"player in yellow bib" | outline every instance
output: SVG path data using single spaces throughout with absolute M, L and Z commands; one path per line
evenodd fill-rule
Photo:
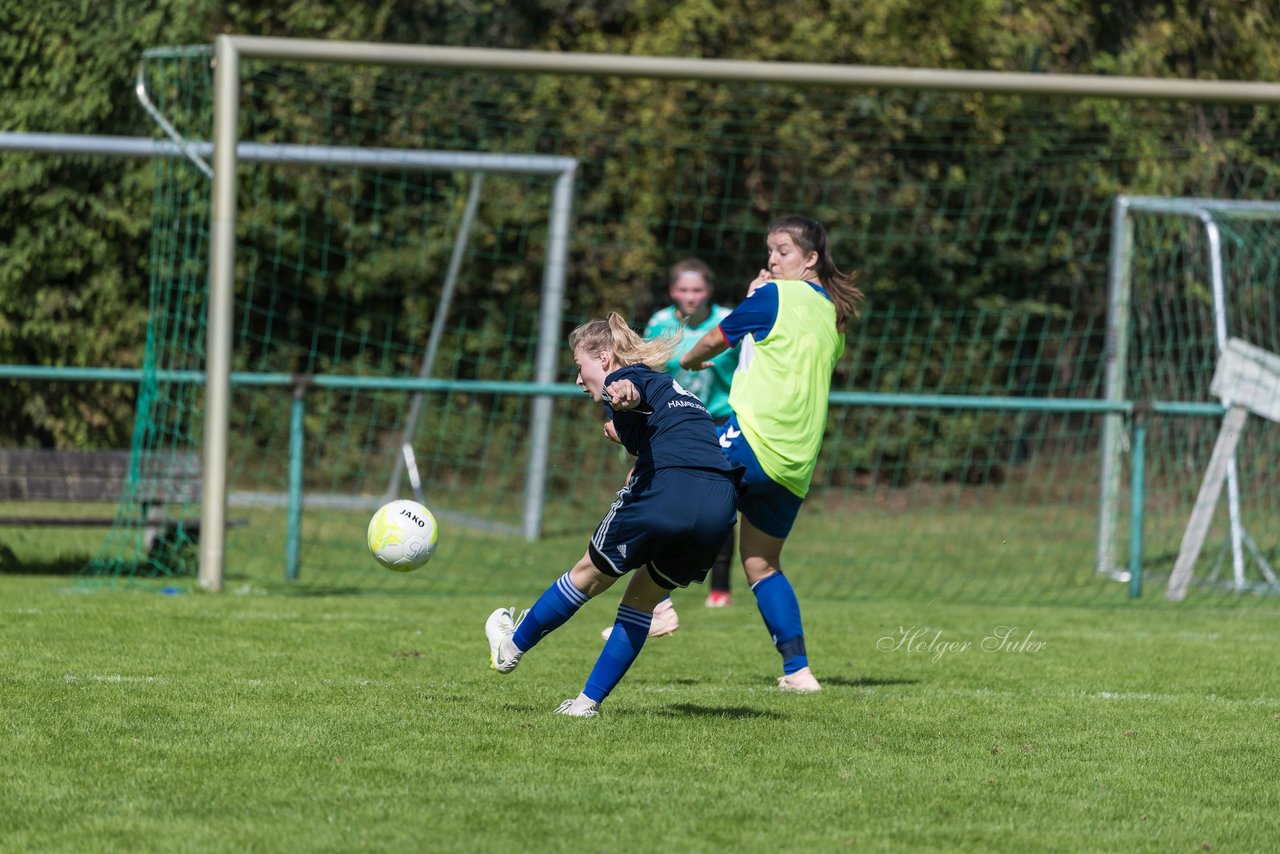
M 784 662 L 780 689 L 810 693 L 822 688 L 809 667 L 799 606 L 794 590 L 781 570 L 780 554 L 809 488 L 826 425 L 831 374 L 844 348 L 845 319 L 856 312 L 863 295 L 853 284 L 854 276 L 842 273 L 833 262 L 825 227 L 808 217 L 788 216 L 774 220 L 767 229 L 768 266 L 757 275 L 745 300 L 680 358 L 685 370 L 704 369 L 715 356 L 734 345 L 742 348 L 729 399 L 734 415 L 719 429 L 720 443 L 729 459 L 746 467 L 740 508 L 743 519 L 739 544 L 743 567 L 764 621 Z

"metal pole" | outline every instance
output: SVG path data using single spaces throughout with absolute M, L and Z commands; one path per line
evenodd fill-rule
M 1143 567 L 1145 504 L 1145 448 L 1147 429 L 1145 418 L 1141 412 L 1135 412 L 1132 429 L 1133 443 L 1131 455 L 1131 503 L 1129 557 L 1129 594 L 1131 598 L 1139 598 L 1141 594 Z
M 219 591 L 223 588 L 227 494 L 227 468 L 234 283 L 236 196 L 236 151 L 239 104 L 239 57 L 232 39 L 220 35 L 216 40 L 214 127 L 214 171 L 209 246 L 209 288 L 207 310 L 207 339 L 203 461 L 203 487 L 199 568 L 199 584 L 207 590 Z
M 237 162 L 287 163 L 291 164 L 306 163 L 329 167 L 344 166 L 374 170 L 465 171 L 554 176 L 575 168 L 578 162 L 571 157 L 480 152 L 458 152 L 422 149 L 398 149 L 342 146 L 239 142 L 236 146 Z M 156 157 L 174 158 L 188 157 L 198 164 L 213 153 L 214 145 L 206 141 L 184 141 L 181 145 L 172 141 L 148 138 L 95 135 L 0 132 L 0 150 L 147 158 Z
M 1205 227 L 1209 245 L 1211 281 L 1214 310 L 1214 331 L 1219 357 L 1225 352 L 1227 343 L 1227 329 L 1221 234 L 1211 214 L 1207 211 L 1201 213 L 1200 218 Z M 1229 517 L 1229 533 L 1232 552 L 1233 578 L 1236 589 L 1245 589 L 1244 543 L 1245 535 L 1240 515 L 1240 499 L 1236 457 L 1234 451 L 1226 464 L 1226 482 Z M 1223 398 L 1222 404 L 1229 408 L 1232 401 Z
M 303 495 L 305 394 L 309 378 L 299 377 L 293 388 L 293 396 L 291 410 L 288 479 L 288 500 L 286 542 L 286 580 L 295 581 L 299 577 L 301 526 Z
M 539 326 L 539 338 L 536 355 L 535 382 L 550 384 L 556 379 L 561 333 L 575 172 L 566 170 L 555 182 L 548 229 L 548 243 Z M 530 453 L 527 467 L 523 533 L 526 540 L 536 540 L 540 532 L 549 462 L 549 448 L 553 410 L 553 398 L 545 394 L 534 398 L 531 412 Z
M 691 79 L 845 86 L 850 87 L 1028 94 L 1039 95 L 1056 94 L 1113 98 L 1172 99 L 1218 102 L 1280 103 L 1280 85 L 1260 82 L 1142 78 L 1119 76 L 1043 74 L 805 63 L 663 57 L 453 47 L 246 36 L 232 36 L 241 55 L 298 61 L 479 69 L 535 74 L 578 74 L 669 79 Z
M 1108 281 L 1107 329 L 1104 398 L 1109 402 L 1122 401 L 1126 394 L 1126 376 L 1130 313 L 1130 258 L 1133 240 L 1133 225 L 1129 215 L 1129 200 L 1120 194 L 1113 203 L 1112 227 Z M 1115 546 L 1121 475 L 1119 461 L 1124 419 L 1118 414 L 1103 415 L 1103 432 L 1101 453 L 1099 531 L 1096 561 L 1096 572 L 1110 576 L 1115 574 L 1117 564 Z
M 441 297 L 435 313 L 425 354 L 418 373 L 418 378 L 427 379 L 432 372 L 458 280 L 463 256 L 469 237 L 484 182 L 484 173 L 478 171 L 474 176 L 447 270 Z M 420 390 L 413 395 L 400 442 L 400 449 L 411 445 L 420 415 L 424 397 Z M 397 453 L 395 464 L 386 495 L 388 501 L 398 497 L 401 479 L 405 466 L 404 453 Z

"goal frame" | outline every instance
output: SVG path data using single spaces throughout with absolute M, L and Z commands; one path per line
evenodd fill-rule
M 1040 95 L 1060 95 L 1250 103 L 1280 103 L 1280 85 L 1242 81 L 1164 80 L 1147 78 L 824 65 L 805 63 L 696 59 L 387 44 L 226 35 L 215 39 L 213 174 L 210 231 L 202 529 L 198 581 L 205 589 L 218 590 L 222 587 L 227 499 L 226 460 L 228 441 L 235 243 L 236 161 L 242 58 L 270 59 L 288 62 L 342 63 L 624 77 L 736 81 Z M 548 250 L 558 258 L 558 267 L 548 264 L 546 282 L 554 276 L 563 287 L 568 229 L 552 223 Z M 536 378 L 540 384 L 554 380 L 557 341 L 540 338 L 536 358 Z M 552 400 L 548 394 L 535 397 L 535 413 L 550 415 Z M 561 301 L 543 305 L 543 318 L 549 320 Z M 543 334 L 554 324 L 544 323 Z
M 1228 327 L 1221 233 L 1216 217 L 1222 214 L 1251 216 L 1280 221 L 1280 203 L 1182 197 L 1117 196 L 1114 201 L 1108 279 L 1106 361 L 1103 398 L 1110 403 L 1128 400 L 1126 373 L 1131 330 L 1132 304 L 1133 217 L 1149 215 L 1177 216 L 1195 220 L 1203 225 L 1206 241 L 1216 349 L 1220 357 L 1226 352 L 1231 331 Z M 1100 575 L 1129 582 L 1130 571 L 1123 569 L 1119 556 L 1118 540 L 1122 470 L 1121 460 L 1125 438 L 1125 415 L 1111 413 L 1104 415 L 1099 479 L 1100 487 L 1096 570 Z M 1245 589 L 1245 554 L 1252 544 L 1241 520 L 1240 496 L 1235 454 L 1224 460 L 1234 587 Z

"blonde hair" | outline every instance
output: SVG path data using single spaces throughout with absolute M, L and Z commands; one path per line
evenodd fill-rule
M 661 372 L 673 356 L 679 341 L 678 334 L 648 340 L 633 331 L 622 316 L 616 312 L 612 312 L 604 319 L 594 319 L 575 328 L 567 340 L 574 351 L 581 348 L 593 356 L 607 350 L 612 352 L 614 361 L 623 365 L 642 364 Z

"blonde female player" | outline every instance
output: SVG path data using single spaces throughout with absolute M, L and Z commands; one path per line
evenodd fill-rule
M 714 303 L 713 271 L 706 262 L 696 257 L 688 257 L 677 262 L 670 267 L 668 294 L 671 304 L 652 314 L 644 330 L 644 337 L 650 339 L 670 335 L 678 336 L 680 341 L 673 356 L 664 369 L 684 387 L 704 402 L 717 425 L 725 423 L 730 415 L 729 394 L 738 359 L 737 350 L 729 350 L 714 359 L 711 367 L 704 371 L 687 371 L 679 368 L 679 357 L 730 313 L 730 309 Z M 726 607 L 732 604 L 730 577 L 734 554 L 734 539 L 730 537 L 710 570 L 710 588 L 706 600 L 707 607 Z M 669 600 L 655 611 L 653 636 L 673 632 L 679 625 L 676 613 Z
M 853 284 L 854 275 L 842 274 L 832 259 L 826 230 L 819 222 L 803 216 L 785 216 L 772 221 L 767 230 L 768 265 L 757 276 L 745 301 L 681 357 L 681 368 L 700 370 L 727 347 L 742 345 L 742 354 L 729 398 L 734 414 L 719 432 L 727 458 L 746 467 L 740 504 L 743 520 L 739 545 L 743 567 L 765 624 L 782 659 L 783 674 L 778 683 L 781 690 L 811 693 L 822 689 L 809 666 L 800 611 L 795 592 L 781 569 L 781 552 L 809 488 L 826 425 L 831 374 L 844 348 L 845 319 L 856 312 L 863 295 Z
M 594 320 L 576 328 L 569 338 L 578 372 L 576 384 L 603 405 L 619 440 L 636 459 L 630 478 L 597 528 L 583 557 L 518 618 L 512 608 L 495 609 L 485 624 L 492 670 L 509 674 L 534 645 L 573 616 L 581 606 L 629 572 L 633 573 L 617 612 L 615 624 L 580 695 L 561 704 L 557 713 L 581 717 L 593 717 L 639 654 L 649 632 L 654 608 L 673 588 L 701 582 L 736 521 L 738 482 L 743 470 L 722 452 L 711 416 L 702 402 L 661 371 L 674 350 L 675 338 L 647 341 L 636 334 L 619 314 L 611 313 L 606 320 Z

